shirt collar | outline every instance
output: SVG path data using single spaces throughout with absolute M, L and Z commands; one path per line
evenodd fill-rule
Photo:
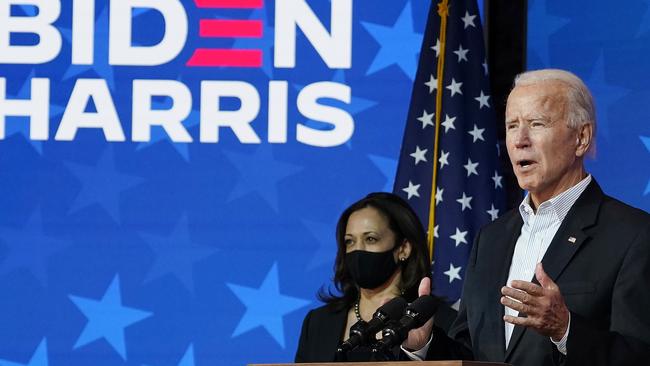
M 552 213 L 555 215 L 555 219 L 560 222 L 564 220 L 570 209 L 592 180 L 590 173 L 584 179 L 572 187 L 556 196 L 540 204 L 536 213 Z M 530 203 L 530 194 L 526 192 L 526 195 L 519 206 L 519 211 L 524 223 L 527 223 L 530 217 L 535 214 Z

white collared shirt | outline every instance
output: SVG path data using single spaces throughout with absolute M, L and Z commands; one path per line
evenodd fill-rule
M 558 229 L 570 209 L 592 180 L 590 174 L 580 182 L 566 191 L 540 204 L 536 212 L 531 207 L 528 193 L 518 208 L 523 221 L 523 225 L 515 246 L 507 281 L 508 286 L 514 280 L 532 281 L 536 265 L 541 261 Z M 505 322 L 505 343 L 507 348 L 515 325 Z M 566 340 L 568 333 L 568 328 L 561 342 L 554 342 L 562 353 L 566 354 Z M 505 314 L 517 316 L 518 312 L 505 306 Z

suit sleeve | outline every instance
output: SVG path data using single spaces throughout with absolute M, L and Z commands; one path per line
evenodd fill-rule
M 572 312 L 571 317 L 571 326 L 567 343 L 567 355 L 565 360 L 567 365 L 592 365 L 596 366 L 617 365 L 637 365 L 650 363 L 650 224 L 646 222 L 646 226 L 642 228 L 625 256 L 614 285 L 611 307 L 610 325 L 608 330 L 595 329 L 592 322 Z
M 310 335 L 309 333 L 311 317 L 312 317 L 313 309 L 305 317 L 302 327 L 297 350 L 295 356 L 294 363 L 303 363 L 310 362 L 309 352 L 308 350 L 310 342 Z

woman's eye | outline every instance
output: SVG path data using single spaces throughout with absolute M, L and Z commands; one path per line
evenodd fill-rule
M 346 246 L 350 246 L 354 244 L 352 243 L 354 243 L 352 239 L 346 239 L 345 238 L 344 243 Z
M 377 239 L 373 237 L 368 237 L 367 236 L 366 241 L 370 243 L 374 243 L 377 242 Z

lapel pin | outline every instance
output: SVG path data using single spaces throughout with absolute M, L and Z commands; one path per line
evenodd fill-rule
M 573 244 L 576 242 L 576 238 L 572 236 L 571 235 L 568 239 L 569 242 Z

